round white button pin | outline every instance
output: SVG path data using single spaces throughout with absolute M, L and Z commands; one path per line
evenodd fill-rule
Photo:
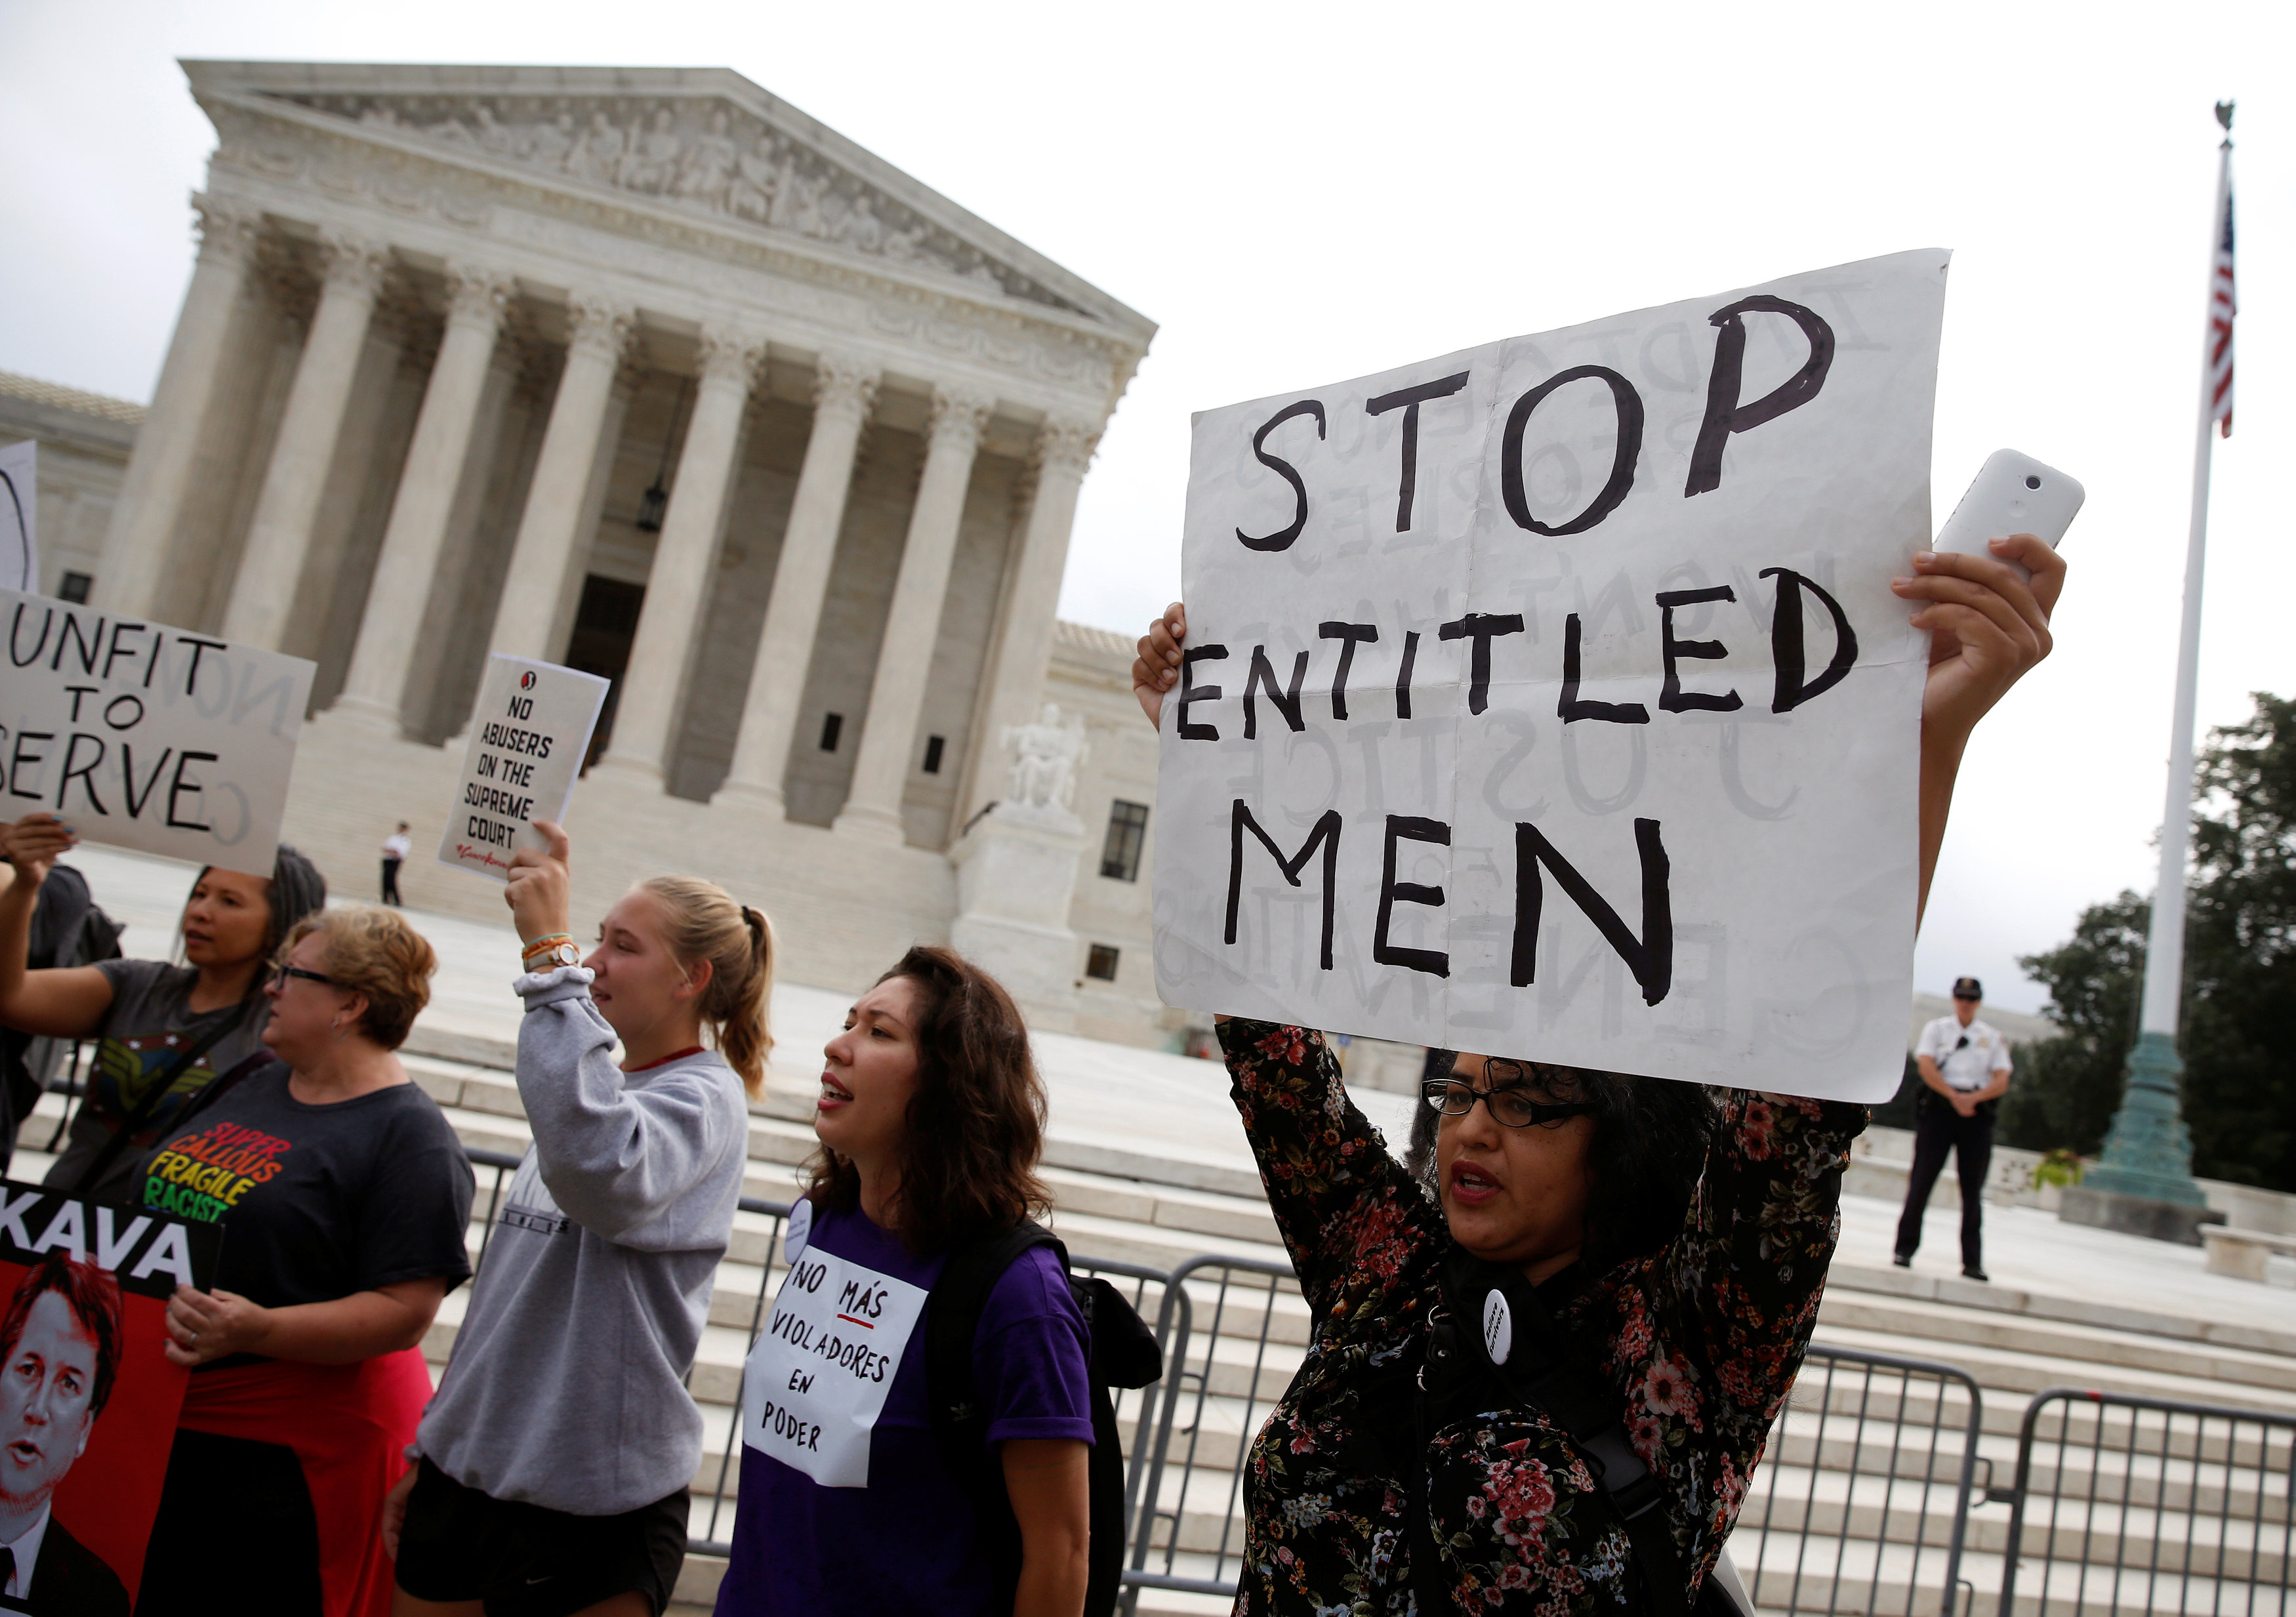
M 1495 1288 L 1487 1294 L 1482 1318 L 1483 1337 L 1488 1357 L 1494 1365 L 1505 1365 L 1512 1347 L 1512 1323 L 1510 1308 L 1504 1295 Z

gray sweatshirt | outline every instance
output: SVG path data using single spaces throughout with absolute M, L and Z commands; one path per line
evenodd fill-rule
M 617 1514 L 657 1501 L 692 1483 L 701 1457 L 702 1419 L 684 1383 L 706 1321 L 717 1266 L 726 1250 L 747 1162 L 748 1113 L 738 1078 L 716 1053 L 695 1054 L 638 1073 L 623 1074 L 611 1056 L 617 1038 L 589 997 L 587 968 L 564 967 L 517 981 L 526 1002 L 515 1074 L 534 1141 L 504 1194 L 446 1375 L 419 1427 L 418 1448 L 455 1481 L 494 1497 L 583 1515 Z

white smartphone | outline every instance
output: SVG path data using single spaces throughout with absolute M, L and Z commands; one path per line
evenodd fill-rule
M 1992 538 L 2029 532 L 2056 549 L 2085 499 L 2085 489 L 2076 480 L 2019 452 L 2002 448 L 1989 456 L 1934 538 L 1934 551 L 1990 556 L 1988 543 Z

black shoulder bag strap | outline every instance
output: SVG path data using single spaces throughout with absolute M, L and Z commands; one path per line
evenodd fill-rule
M 1009 1231 L 973 1240 L 953 1250 L 930 1294 L 924 1320 L 928 1405 L 938 1446 L 951 1481 L 972 1493 L 997 1587 L 1008 1600 L 1019 1580 L 1022 1551 L 1020 1531 L 999 1467 L 985 1440 L 990 1416 L 977 1391 L 972 1350 L 981 1315 L 997 1282 L 1021 1254 L 1041 1244 L 1054 1247 L 1065 1268 L 1069 1260 L 1065 1247 L 1043 1226 L 1025 1219 Z
M 243 1023 L 248 1007 L 242 1003 L 231 1016 L 222 1018 L 146 1087 L 144 1096 L 75 1183 L 70 1194 L 76 1197 L 84 1196 L 92 1186 L 98 1184 L 129 1146 L 180 1076 L 196 1065 L 216 1045 Z M 234 1078 L 249 1068 L 258 1055 L 268 1059 L 268 1052 L 258 1051 L 233 1070 Z M 205 1088 L 212 1089 L 222 1075 Z M 94 1073 L 88 1079 L 92 1088 Z
M 1445 1301 L 1453 1313 L 1450 1351 L 1494 1372 L 1518 1403 L 1542 1410 L 1570 1439 L 1606 1496 L 1633 1548 L 1652 1617 L 1691 1617 L 1690 1598 L 1679 1554 L 1673 1539 L 1664 1486 L 1636 1454 L 1613 1396 L 1582 1364 L 1521 1271 L 1483 1263 L 1455 1247 L 1445 1261 Z M 1486 1300 L 1495 1291 L 1502 1300 L 1512 1341 L 1504 1362 L 1493 1362 L 1488 1318 L 1497 1312 Z

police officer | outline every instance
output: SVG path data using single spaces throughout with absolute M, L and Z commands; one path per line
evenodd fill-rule
M 1987 1281 L 1981 1260 L 1981 1206 L 1998 1102 L 2008 1088 L 2012 1063 L 2006 1038 L 1975 1015 L 1983 997 L 1978 979 L 1964 976 L 1954 983 L 1954 1013 L 1931 1021 L 1923 1029 L 1914 1052 L 1923 1088 L 1916 1095 L 1916 1136 L 1906 1199 L 1895 1242 L 1895 1264 L 1908 1268 L 1920 1243 L 1926 1204 L 1949 1151 L 1956 1158 L 1962 1209 L 1961 1239 L 1964 1277 Z

